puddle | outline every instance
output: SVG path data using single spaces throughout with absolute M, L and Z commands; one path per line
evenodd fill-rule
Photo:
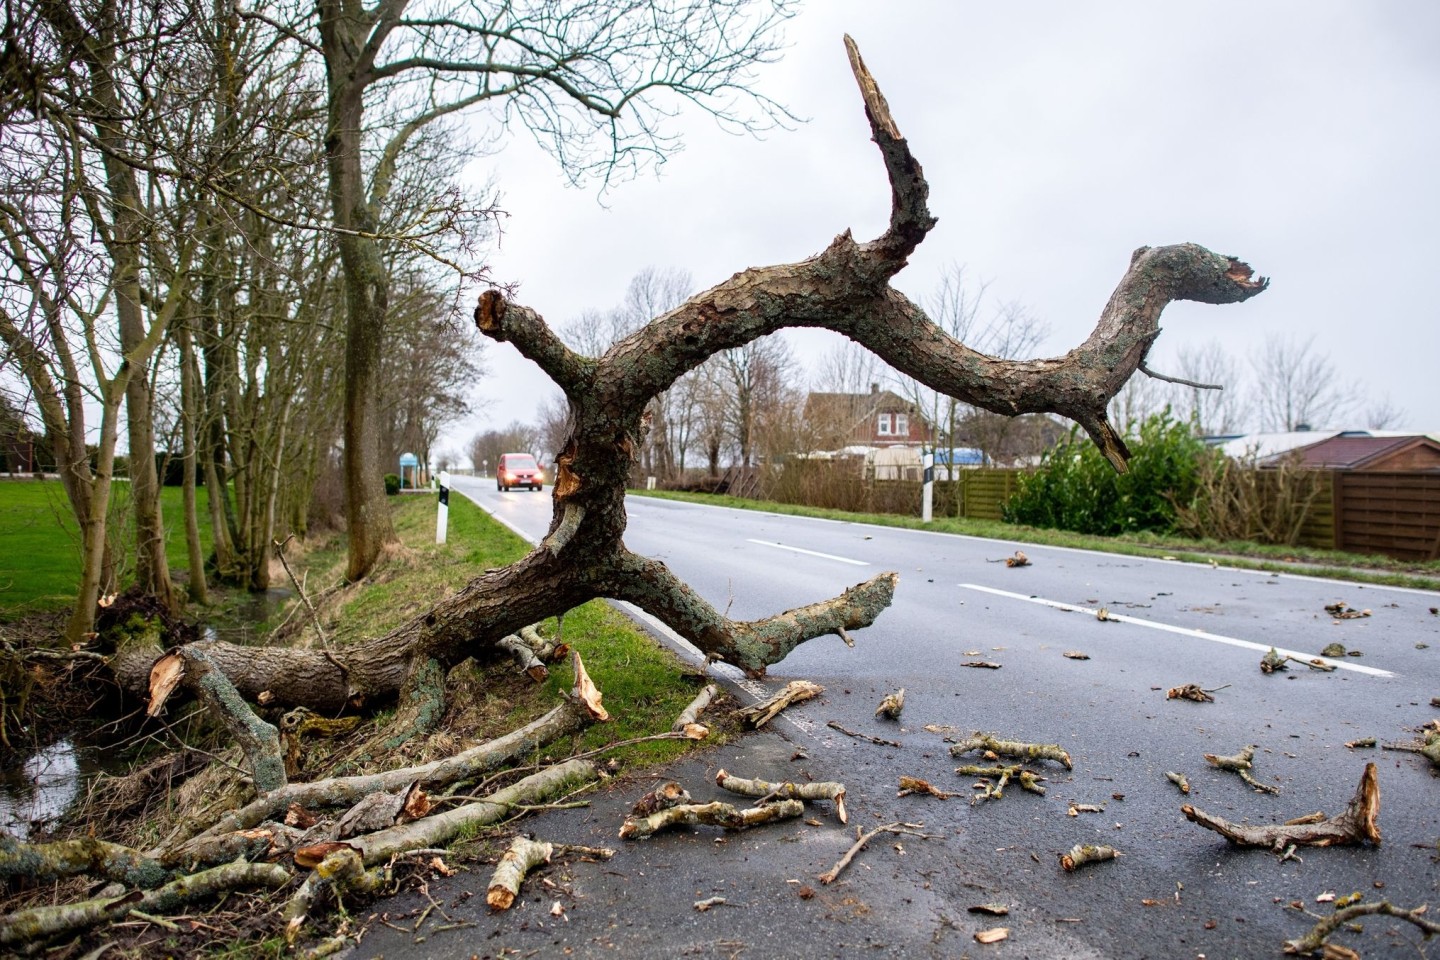
M 31 756 L 20 767 L 5 769 L 0 775 L 0 829 L 20 839 L 25 839 L 61 815 L 76 798 L 85 780 L 100 769 L 92 750 L 76 746 L 73 741 L 66 739 L 47 746 Z
M 202 640 L 219 640 L 244 645 L 255 645 L 265 636 L 260 628 L 272 626 L 268 622 L 292 594 L 290 590 L 282 588 L 272 588 L 264 592 L 249 594 L 239 602 L 229 607 L 224 616 L 216 616 L 201 625 Z

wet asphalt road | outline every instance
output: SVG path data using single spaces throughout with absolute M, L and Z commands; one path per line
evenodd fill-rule
M 824 697 L 789 712 L 776 730 L 689 760 L 673 773 L 704 798 L 715 768 L 775 780 L 809 777 L 846 782 L 853 825 L 920 820 L 937 839 L 877 839 L 837 885 L 822 889 L 812 878 L 832 866 L 853 836 L 817 805 L 818 826 L 783 826 L 728 837 L 706 829 L 626 845 L 612 864 L 557 867 L 545 900 L 505 916 L 487 917 L 477 896 L 470 927 L 429 937 L 423 945 L 381 926 L 365 939 L 360 956 L 499 956 L 501 948 L 557 955 L 815 957 L 836 955 L 1050 957 L 1268 957 L 1312 923 L 1285 905 L 1330 891 L 1388 897 L 1399 905 L 1440 904 L 1440 783 L 1414 755 L 1344 747 L 1362 737 L 1393 741 L 1440 713 L 1428 704 L 1440 691 L 1440 598 L 1433 594 L 632 498 L 628 546 L 662 560 L 733 618 L 761 617 L 827 596 L 888 569 L 902 574 L 894 605 L 849 648 L 829 636 L 801 645 L 751 693 L 801 677 L 826 686 Z M 1301 850 L 1302 862 L 1280 862 L 1265 851 L 1238 851 L 1179 817 L 1181 801 L 1233 820 L 1261 823 L 1344 808 L 1368 759 L 1380 765 L 1382 844 L 1375 848 Z M 979 804 L 894 795 L 901 773 L 967 793 L 942 735 L 922 729 L 928 724 L 1064 745 L 1074 759 L 1073 773 L 1051 763 L 1044 798 L 1010 789 L 1002 800 Z M 547 838 L 610 844 L 625 809 L 650 783 L 621 784 L 587 811 L 544 815 L 530 827 Z M 458 478 L 456 485 L 501 519 L 535 538 L 549 522 L 549 497 Z M 1259 673 L 1259 656 L 1270 644 L 1311 657 L 1332 641 L 1363 652 L 1332 672 Z M 1201 754 L 1234 752 L 1256 743 L 1256 776 L 1281 788 L 1278 797 L 1255 793 L 1232 775 L 1209 769 Z M 1374 921 L 1353 943 L 1367 956 L 1420 956 L 1412 930 Z M 1076 842 L 1112 844 L 1123 858 L 1066 875 L 1056 857 Z M 872 717 L 881 695 L 901 685 L 908 691 L 899 726 Z M 1219 691 L 1210 705 L 1165 699 L 1166 689 L 1188 682 Z M 853 740 L 825 726 L 828 721 L 902 743 L 898 749 Z M 1322 607 L 1340 599 L 1373 615 L 1335 624 Z M 452 898 L 484 887 L 483 875 L 431 886 Z M 996 900 L 1012 906 L 1003 921 L 967 914 L 967 906 Z M 1012 928 L 1009 941 L 981 947 L 971 934 L 997 924 Z M 719 893 L 732 903 L 698 914 L 690 903 Z M 1067 801 L 1102 805 L 1104 813 L 1067 817 Z M 1184 799 L 1163 774 L 1185 772 L 1194 790 Z M 998 561 L 1023 548 L 1033 565 L 1015 570 Z M 963 667 L 976 659 L 1002 664 L 998 671 Z M 1102 606 L 1121 620 L 1102 622 L 1092 612 Z M 805 901 L 794 892 L 808 884 L 819 894 Z M 544 912 L 559 900 L 565 920 Z

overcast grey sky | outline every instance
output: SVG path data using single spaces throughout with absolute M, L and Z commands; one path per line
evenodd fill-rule
M 842 47 L 843 33 L 854 36 L 931 184 L 931 208 L 940 221 L 895 284 L 917 300 L 933 291 L 948 264 L 991 282 L 990 297 L 1023 302 L 1052 329 L 1040 353 L 1059 354 L 1084 339 L 1136 246 L 1191 241 L 1246 260 L 1274 281 L 1268 293 L 1246 304 L 1223 308 L 1178 303 L 1166 310 L 1152 365 L 1163 370 L 1178 348 L 1219 338 L 1236 357 L 1248 358 L 1272 331 L 1308 337 L 1342 372 L 1405 410 L 1400 428 L 1440 432 L 1440 326 L 1432 284 L 1440 251 L 1440 3 L 1308 0 L 1243 4 L 812 0 L 785 29 L 790 46 L 782 62 L 763 69 L 757 86 L 808 122 L 758 138 L 728 134 L 696 109 L 678 119 L 686 146 L 655 175 L 613 187 L 601 201 L 595 188 L 570 188 L 554 163 L 520 138 L 472 167 L 478 176 L 494 176 L 510 219 L 490 265 L 497 279 L 520 283 L 518 298 L 558 327 L 585 309 L 617 305 L 632 274 L 647 266 L 687 269 L 702 290 L 749 266 L 803 260 L 848 227 L 864 240 L 884 229 L 890 195 Z M 490 345 L 482 414 L 447 431 L 441 445 L 460 449 L 475 431 L 535 417 L 539 403 L 559 390 L 508 345 Z M 807 332 L 793 337 L 802 358 L 815 359 L 840 338 Z

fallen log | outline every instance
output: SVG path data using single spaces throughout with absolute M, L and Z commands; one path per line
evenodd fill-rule
M 842 824 L 847 823 L 848 817 L 845 807 L 846 788 L 843 784 L 836 782 L 813 782 L 798 784 L 791 782 L 773 783 L 762 780 L 734 777 L 722 768 L 715 776 L 716 784 L 725 790 L 745 796 L 761 798 L 761 804 L 776 799 L 792 799 L 804 801 L 829 800 L 835 804 L 837 817 Z
M 104 897 L 77 903 L 39 907 L 17 911 L 0 917 L 0 946 L 7 946 L 76 933 L 102 923 L 119 920 L 133 912 L 154 913 L 172 912 L 186 905 L 204 900 L 226 891 L 251 886 L 281 887 L 290 881 L 290 872 L 277 864 L 256 864 L 236 862 L 178 878 L 156 889 L 145 892 L 134 891 L 119 897 Z
M 623 839 L 645 839 L 663 830 L 679 826 L 710 825 L 722 827 L 727 830 L 737 830 L 803 816 L 804 806 L 800 800 L 781 800 L 764 806 L 741 809 L 720 801 L 698 805 L 680 805 L 661 810 L 642 818 L 627 818 L 618 835 Z
M 92 838 L 79 838 L 48 843 L 30 844 L 19 841 L 4 831 L 0 831 L 0 878 L 26 877 L 43 882 L 79 875 L 89 875 L 141 889 L 154 889 L 171 879 L 171 869 L 159 860 L 132 848 Z
M 1304 822 L 1290 822 L 1276 825 L 1254 826 L 1230 823 L 1222 818 L 1204 813 L 1187 804 L 1180 809 L 1186 819 L 1202 827 L 1219 833 L 1235 846 L 1264 847 L 1278 853 L 1290 844 L 1323 847 L 1335 845 L 1352 845 L 1367 842 L 1378 845 L 1382 838 L 1377 822 L 1380 798 L 1376 766 L 1373 762 L 1367 764 L 1355 793 L 1344 811 L 1335 817 L 1317 821 L 1312 817 L 1301 818 Z

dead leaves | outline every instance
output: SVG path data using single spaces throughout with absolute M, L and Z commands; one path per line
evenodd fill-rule
M 1196 684 L 1192 683 L 1169 689 L 1166 695 L 1166 699 L 1186 699 L 1194 702 L 1207 703 L 1214 702 L 1214 697 Z

